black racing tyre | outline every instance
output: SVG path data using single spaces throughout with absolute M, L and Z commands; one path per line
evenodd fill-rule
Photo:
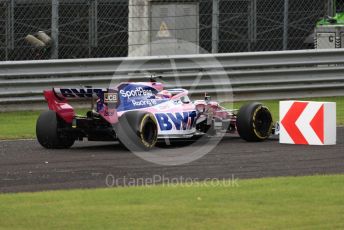
M 63 127 L 67 125 L 61 118 L 60 119 L 56 113 L 56 112 L 50 110 L 48 111 L 42 112 L 39 117 L 36 124 L 36 136 L 39 143 L 44 147 L 48 149 L 60 149 L 69 148 L 74 144 L 75 140 L 75 139 L 66 136 L 62 136 L 58 133 L 58 129 Z
M 255 102 L 242 106 L 239 111 L 237 115 L 237 130 L 241 138 L 247 141 L 252 142 L 257 142 L 266 140 L 270 136 L 272 131 L 273 121 L 271 113 L 268 108 L 264 106 L 260 103 Z
M 125 113 L 119 118 L 119 122 L 116 124 L 115 129 L 118 137 L 120 141 L 124 146 L 130 150 L 135 151 L 148 151 L 154 147 L 157 141 L 158 135 L 158 126 L 154 117 L 152 114 L 142 111 L 130 111 Z

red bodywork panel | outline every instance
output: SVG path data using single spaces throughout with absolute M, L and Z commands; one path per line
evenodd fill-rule
M 57 97 L 56 96 L 52 90 L 45 90 L 44 92 L 44 96 L 48 104 L 49 109 L 56 112 L 60 118 L 61 118 L 67 123 L 72 123 L 73 119 L 75 116 L 75 112 L 73 108 L 73 107 L 68 104 L 66 99 L 61 99 Z

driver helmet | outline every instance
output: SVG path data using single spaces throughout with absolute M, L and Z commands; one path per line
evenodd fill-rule
M 172 95 L 169 91 L 165 90 L 160 91 L 158 94 L 157 92 L 157 97 L 163 99 L 168 99 L 172 97 Z

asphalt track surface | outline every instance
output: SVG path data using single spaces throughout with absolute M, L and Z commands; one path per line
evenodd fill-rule
M 344 173 L 344 128 L 338 128 L 337 135 L 337 146 L 306 146 L 284 145 L 279 144 L 277 139 L 272 139 L 262 143 L 248 143 L 237 137 L 229 137 L 222 140 L 215 149 L 200 159 L 184 165 L 176 166 L 162 166 L 147 162 L 128 151 L 116 143 L 106 143 L 78 142 L 70 150 L 45 150 L 34 140 L 0 141 L 0 192 L 36 191 L 62 189 L 107 187 L 106 182 L 111 185 L 128 185 L 132 178 L 151 178 L 169 180 L 174 178 L 202 180 L 208 178 L 236 178 L 240 179 L 282 176 L 289 176 Z M 183 148 L 176 148 L 176 151 L 183 151 Z M 114 184 L 113 177 L 117 178 Z

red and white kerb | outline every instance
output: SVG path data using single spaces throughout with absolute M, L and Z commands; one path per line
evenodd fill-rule
M 291 144 L 318 145 L 332 145 L 336 144 L 336 103 L 332 102 L 320 102 L 298 101 L 280 101 L 280 143 Z

